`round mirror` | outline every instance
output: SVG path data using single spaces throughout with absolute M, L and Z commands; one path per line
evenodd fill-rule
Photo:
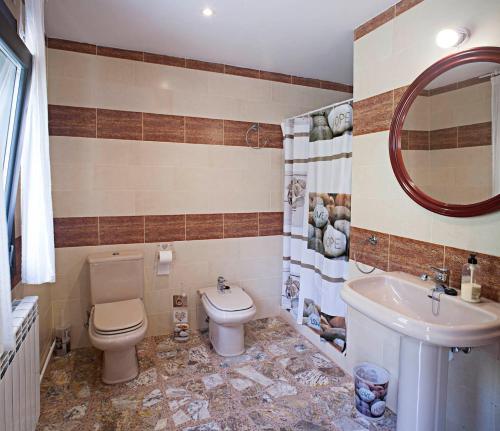
M 449 56 L 435 63 L 417 78 L 406 91 L 396 109 L 391 126 L 390 141 L 391 163 L 399 182 L 412 199 L 429 210 L 442 214 L 461 217 L 479 215 L 500 209 L 500 48 L 477 48 Z

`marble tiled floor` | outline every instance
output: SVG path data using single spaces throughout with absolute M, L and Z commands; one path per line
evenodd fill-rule
M 386 431 L 395 429 L 395 415 L 388 411 L 383 419 L 376 422 L 369 421 L 355 411 L 352 400 L 353 387 L 352 379 L 282 320 L 274 318 L 255 321 L 247 325 L 246 341 L 249 347 L 244 355 L 229 359 L 222 358 L 210 349 L 207 335 L 194 335 L 188 343 L 180 344 L 165 336 L 148 338 L 138 346 L 140 374 L 136 380 L 124 384 L 111 386 L 100 383 L 100 354 L 92 349 L 79 349 L 64 358 L 54 358 L 48 367 L 41 389 L 41 416 L 37 430 L 133 431 L 160 430 L 203 431 L 245 430 L 313 431 Z

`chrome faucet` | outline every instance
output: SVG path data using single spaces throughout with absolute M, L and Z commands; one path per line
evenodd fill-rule
M 225 282 L 226 281 L 224 277 L 223 276 L 219 276 L 217 280 L 217 289 L 220 293 L 224 293 L 226 289 Z
M 433 281 L 434 279 L 435 284 L 431 291 L 431 294 L 427 296 L 432 300 L 432 312 L 436 317 L 439 313 L 440 309 L 440 296 L 444 293 L 450 295 L 456 295 L 456 291 L 449 288 L 449 269 L 445 268 L 440 268 L 431 266 L 431 268 L 434 272 Z M 421 276 L 422 280 L 426 280 L 427 278 L 422 277 Z
M 434 273 L 433 279 L 435 283 L 435 287 L 433 288 L 433 292 L 443 292 L 447 289 L 449 288 L 449 269 L 445 268 L 440 268 L 432 266 L 431 265 L 431 269 L 435 272 Z

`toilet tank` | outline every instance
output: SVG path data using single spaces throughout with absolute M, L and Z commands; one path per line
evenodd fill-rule
M 132 251 L 122 251 L 120 252 L 110 252 L 93 254 L 88 256 L 88 261 L 90 269 L 90 295 L 92 304 L 106 303 L 139 298 L 143 298 L 144 282 L 144 260 L 142 252 Z

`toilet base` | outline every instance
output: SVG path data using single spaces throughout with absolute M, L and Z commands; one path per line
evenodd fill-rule
M 106 384 L 115 384 L 127 382 L 136 378 L 139 372 L 137 356 L 135 346 L 121 350 L 103 351 L 103 362 L 101 379 Z
M 209 337 L 215 351 L 221 356 L 226 357 L 237 356 L 242 354 L 245 352 L 244 341 L 244 324 L 239 324 L 228 326 L 219 325 L 211 319 L 209 322 Z

